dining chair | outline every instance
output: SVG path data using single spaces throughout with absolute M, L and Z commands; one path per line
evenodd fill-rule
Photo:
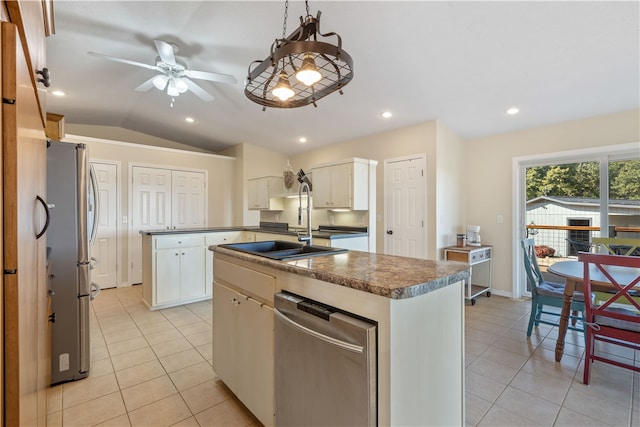
M 591 239 L 597 253 L 607 253 L 613 255 L 640 256 L 640 239 L 624 238 L 618 238 L 599 237 Z
M 579 240 L 575 240 L 567 238 L 565 240 L 567 241 L 575 253 L 576 257 L 579 252 L 589 252 L 593 246 L 593 244 L 587 241 Z
M 640 239 L 598 237 L 592 239 L 596 253 L 607 253 L 613 255 L 640 256 Z M 603 291 L 601 292 L 594 292 L 595 303 L 597 304 L 605 301 L 610 298 L 613 291 Z M 633 299 L 640 302 L 640 290 L 635 290 L 629 292 Z M 620 301 L 620 303 L 625 303 L 624 301 Z
M 531 302 L 532 300 L 531 312 L 527 330 L 527 336 L 531 336 L 532 330 L 534 325 L 537 327 L 541 323 L 554 326 L 558 326 L 558 321 L 553 321 L 542 318 L 543 314 L 555 316 L 559 319 L 560 312 L 545 311 L 544 306 L 550 306 L 562 309 L 563 304 L 564 294 L 564 284 L 549 282 L 544 280 L 538 264 L 535 249 L 535 243 L 533 238 L 528 238 L 521 241 L 523 252 L 524 265 L 532 295 Z M 572 314 L 570 315 L 571 323 L 568 327 L 573 330 L 584 332 L 584 326 L 576 326 L 578 320 L 584 321 L 584 294 L 579 292 L 575 292 L 572 301 L 571 306 Z
M 640 303 L 636 301 L 629 295 L 629 291 L 636 286 L 640 286 L 640 274 L 631 275 L 628 282 L 619 283 L 609 272 L 613 269 L 628 268 L 635 268 L 640 269 L 640 257 L 620 256 L 616 255 L 579 253 L 578 260 L 584 263 L 584 275 L 583 290 L 585 294 L 590 293 L 592 288 L 592 265 L 605 276 L 615 289 L 615 293 L 607 300 L 601 304 L 596 304 L 589 299 L 585 301 L 586 316 L 585 331 L 585 358 L 583 382 L 587 386 L 590 381 L 591 365 L 595 360 L 640 372 L 640 366 L 634 366 L 633 361 L 626 363 L 619 357 L 615 359 L 607 357 L 607 353 L 601 352 L 596 353 L 595 342 L 599 341 L 630 348 L 640 352 Z M 631 310 L 616 304 L 623 303 L 632 305 Z

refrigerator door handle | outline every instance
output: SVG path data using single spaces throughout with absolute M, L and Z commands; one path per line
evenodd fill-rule
M 44 208 L 46 216 L 45 222 L 44 226 L 41 231 L 36 234 L 36 239 L 38 239 L 44 235 L 50 224 L 50 211 L 49 206 L 44 200 L 41 196 L 37 195 L 36 197 L 37 201 L 41 203 L 41 204 Z
M 89 202 L 92 204 L 93 211 L 93 221 L 90 242 L 94 242 L 97 234 L 99 219 L 99 196 L 96 177 L 93 165 L 90 165 L 89 171 L 90 173 L 90 181 L 93 191 L 93 200 Z
M 91 301 L 95 299 L 100 293 L 101 292 L 101 288 L 97 283 L 93 282 L 91 284 L 91 288 L 90 299 Z

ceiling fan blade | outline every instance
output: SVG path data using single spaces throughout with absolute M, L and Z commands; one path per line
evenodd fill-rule
M 183 81 L 186 83 L 188 88 L 197 96 L 202 100 L 206 102 L 210 102 L 211 101 L 215 98 L 195 83 L 187 78 L 183 78 Z
M 162 71 L 154 65 L 151 65 L 125 59 L 111 56 L 98 53 L 94 52 L 87 52 L 89 55 L 110 60 L 113 61 L 136 66 L 153 70 L 158 71 Z
M 176 63 L 175 58 L 175 54 L 174 49 L 172 45 L 166 42 L 159 40 L 154 40 L 155 45 L 161 59 L 163 63 L 164 62 L 171 65 L 175 65 Z
M 185 75 L 192 78 L 224 83 L 233 84 L 238 83 L 235 77 L 231 75 L 218 73 L 209 72 L 192 70 L 185 70 Z
M 153 80 L 157 77 L 155 76 L 154 76 L 143 83 L 134 89 L 136 91 L 140 92 L 144 92 L 150 90 L 154 85 Z

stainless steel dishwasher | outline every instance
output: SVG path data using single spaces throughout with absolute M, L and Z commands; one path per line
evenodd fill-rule
M 374 426 L 377 422 L 377 366 L 376 323 L 356 317 L 332 307 L 286 292 L 275 294 L 275 375 L 276 397 L 276 426 Z

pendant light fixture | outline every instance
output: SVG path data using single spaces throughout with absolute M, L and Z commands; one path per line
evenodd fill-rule
M 348 53 L 343 50 L 341 37 L 335 32 L 324 34 L 320 33 L 320 10 L 315 18 L 310 15 L 308 1 L 305 1 L 306 17 L 300 17 L 300 26 L 289 35 L 285 37 L 288 12 L 288 0 L 286 0 L 282 38 L 275 40 L 271 46 L 270 54 L 265 60 L 256 60 L 250 64 L 245 86 L 245 95 L 252 101 L 263 106 L 263 112 L 267 107 L 282 108 L 293 108 L 313 104 L 315 107 L 318 100 L 336 91 L 342 94 L 342 88 L 353 79 L 353 62 Z M 336 41 L 333 45 L 327 41 L 318 41 L 319 37 L 324 38 L 335 37 Z M 289 76 L 296 76 L 291 80 Z

